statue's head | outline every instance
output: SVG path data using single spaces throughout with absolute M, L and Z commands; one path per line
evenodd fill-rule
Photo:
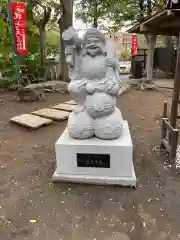
M 100 31 L 95 28 L 91 28 L 87 30 L 83 38 L 83 47 L 85 51 L 85 54 L 91 55 L 93 57 L 97 55 L 100 55 L 105 53 L 105 49 L 106 41 L 104 34 L 100 32 Z

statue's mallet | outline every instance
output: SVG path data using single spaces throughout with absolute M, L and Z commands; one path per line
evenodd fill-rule
M 73 47 L 77 50 L 81 48 L 82 41 L 79 37 L 76 31 L 73 27 L 70 27 L 64 31 L 62 35 L 63 41 L 64 41 L 66 46 L 68 45 Z M 72 66 L 73 64 L 73 56 L 72 54 L 68 54 L 67 56 L 66 54 L 66 62 Z

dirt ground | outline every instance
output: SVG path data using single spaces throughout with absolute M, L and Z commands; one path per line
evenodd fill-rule
M 180 239 L 180 176 L 177 171 L 168 166 L 166 154 L 159 151 L 160 129 L 160 117 L 164 100 L 171 101 L 171 92 L 165 91 L 153 92 L 149 91 L 143 92 L 132 89 L 117 101 L 124 116 L 129 122 L 134 145 L 134 162 L 138 181 L 138 185 L 136 189 L 111 186 L 102 186 L 71 184 L 52 184 L 51 179 L 55 166 L 54 143 L 65 128 L 66 122 L 56 123 L 33 132 L 9 123 L 8 119 L 16 115 L 45 107 L 68 100 L 68 96 L 54 93 L 48 94 L 46 102 L 24 103 L 16 103 L 15 93 L 0 93 L 0 240 L 6 240 L 98 240 L 171 240 Z

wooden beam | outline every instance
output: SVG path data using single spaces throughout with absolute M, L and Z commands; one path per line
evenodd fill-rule
M 154 34 L 161 35 L 178 36 L 179 32 L 180 20 L 180 9 L 174 10 L 164 10 L 155 14 L 151 17 L 140 24 L 138 24 L 127 31 L 130 33 L 137 33 L 142 34 L 150 32 L 154 32 Z M 175 27 L 171 26 L 174 24 Z
M 158 26 L 162 29 L 163 28 L 170 28 L 170 27 L 174 29 L 176 28 L 176 32 L 179 28 L 180 30 L 180 17 L 172 19 L 169 21 L 165 21 Z
M 148 25 L 143 25 L 141 28 L 141 30 L 139 25 L 139 28 L 138 28 L 131 32 L 138 34 L 148 34 L 149 32 L 153 33 L 152 32 L 156 35 L 172 36 L 177 36 L 178 38 L 178 32 L 179 30 L 168 27 L 166 28 L 159 28 L 158 26 L 156 27 L 157 26 L 152 27 L 151 25 L 151 27 Z
M 173 132 L 174 130 L 174 129 L 171 125 L 168 120 L 168 118 L 162 118 L 162 120 L 163 120 L 165 124 L 167 129 L 169 130 L 167 131 Z
M 178 31 L 176 29 L 164 28 L 165 29 L 161 28 L 163 29 L 160 28 L 156 30 L 155 28 L 154 31 L 157 35 L 170 36 L 177 36 L 178 38 Z
M 144 24 L 140 24 L 140 32 L 149 32 L 149 30 L 148 26 Z
M 150 17 L 150 18 L 144 21 L 144 24 L 150 24 L 148 23 L 163 21 L 164 17 L 167 17 L 167 10 L 163 10 L 163 11 L 158 12 Z
M 167 11 L 167 16 L 173 16 L 174 14 L 175 13 L 171 11 L 173 10 L 169 9 Z
M 178 107 L 179 98 L 180 88 L 180 34 L 179 37 L 177 52 L 176 69 L 175 74 L 174 87 L 174 91 L 172 101 L 171 110 L 170 119 L 170 123 L 173 128 L 176 128 L 177 113 Z

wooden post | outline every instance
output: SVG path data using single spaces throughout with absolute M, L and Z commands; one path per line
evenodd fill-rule
M 167 130 L 166 125 L 164 119 L 165 118 L 167 118 L 167 101 L 164 101 L 163 110 L 163 114 L 161 124 L 161 141 L 160 148 L 164 148 L 163 140 L 166 139 L 166 134 Z
M 160 148 L 165 148 L 164 143 L 163 145 L 163 141 L 166 137 L 166 130 L 167 132 L 166 127 L 163 117 L 162 119 L 161 122 L 161 141 Z
M 163 118 L 167 118 L 167 101 L 164 101 L 163 112 Z
M 176 128 L 177 113 L 178 109 L 179 96 L 180 88 L 180 34 L 179 37 L 177 52 L 176 67 L 175 75 L 174 86 L 174 91 L 172 99 L 171 111 L 170 118 L 170 123 L 173 128 Z
M 174 130 L 171 134 L 171 146 L 170 150 L 169 159 L 171 164 L 174 165 L 176 164 L 176 153 L 178 141 L 179 131 L 178 129 L 174 129 Z
M 156 43 L 156 35 L 152 33 L 151 32 L 148 38 L 148 49 L 147 64 L 147 82 L 151 82 L 152 80 L 153 75 L 153 71 L 154 55 L 154 51 Z

